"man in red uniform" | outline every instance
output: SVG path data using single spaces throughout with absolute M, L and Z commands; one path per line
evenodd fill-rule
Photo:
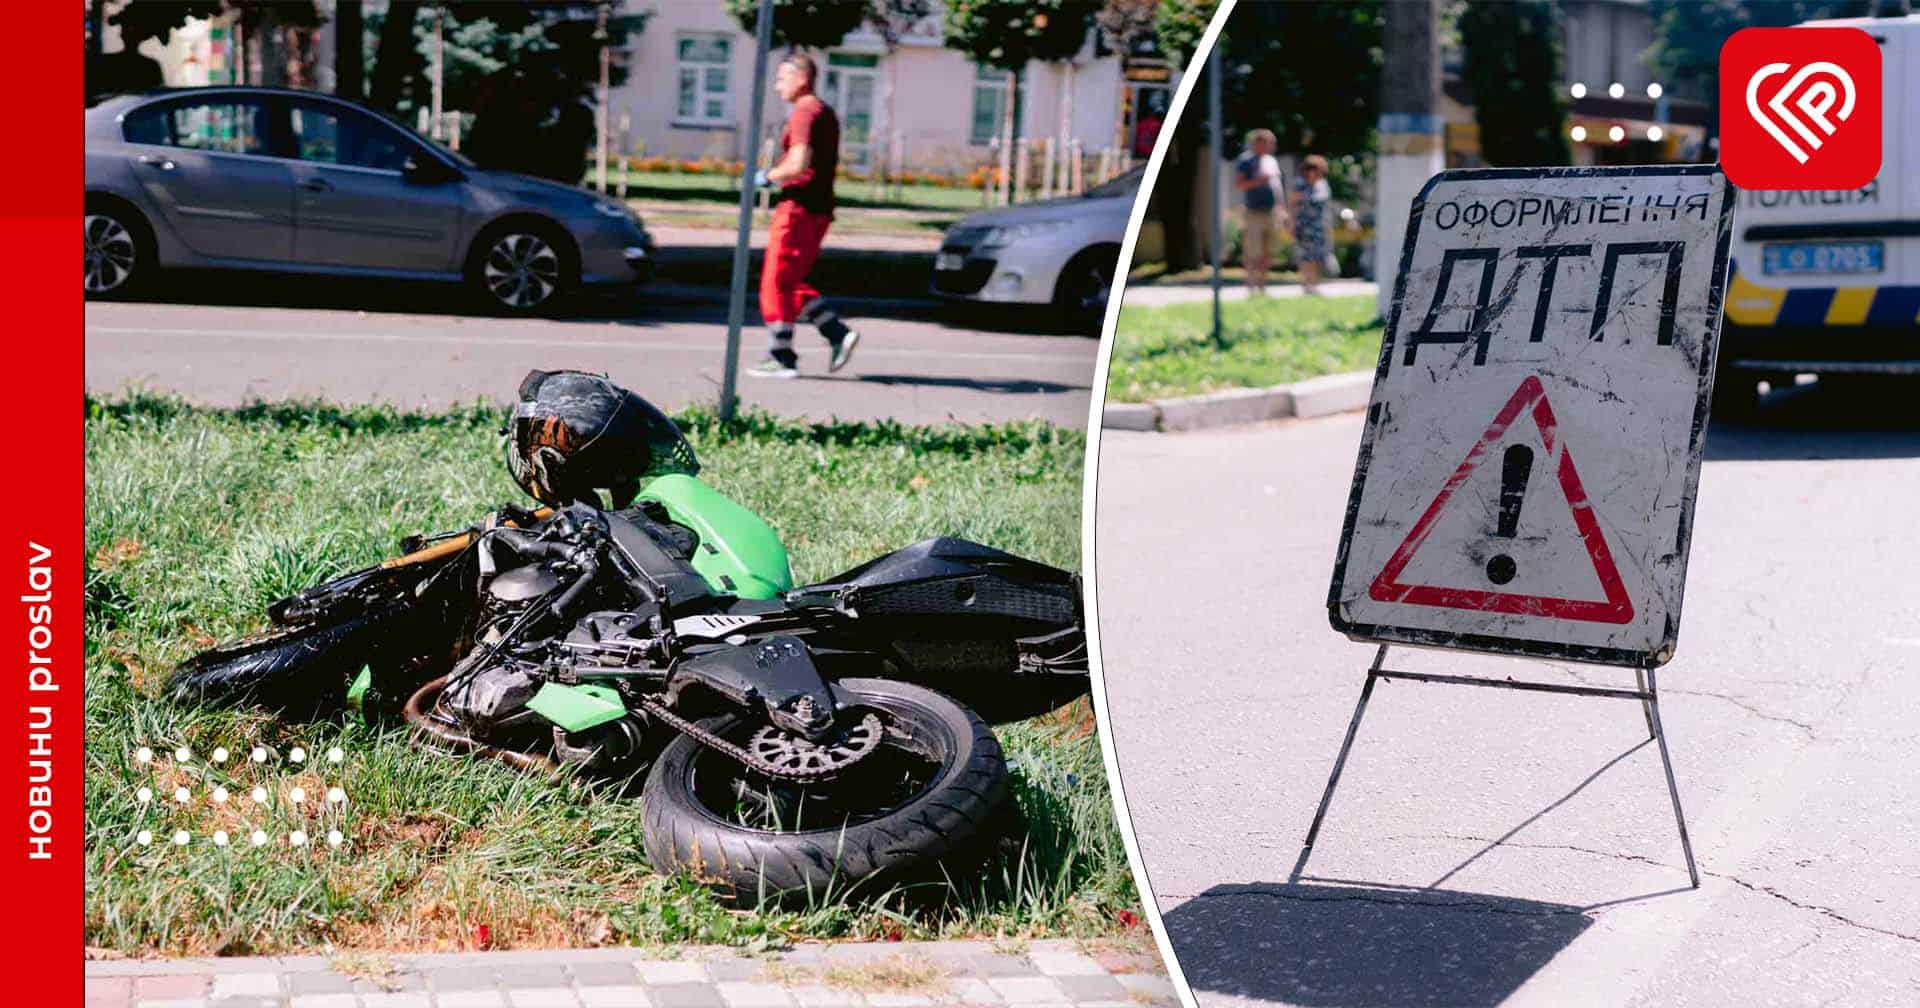
M 758 377 L 791 378 L 799 374 L 793 340 L 795 322 L 814 323 L 831 348 L 829 371 L 838 371 L 849 361 L 860 335 L 846 325 L 807 281 L 833 217 L 835 180 L 840 134 L 836 113 L 813 92 L 817 65 L 805 53 L 792 53 L 779 64 L 775 81 L 776 93 L 793 107 L 782 134 L 779 160 L 763 173 L 762 183 L 778 187 L 763 267 L 760 295 L 761 312 L 770 334 L 769 357 L 747 373 Z

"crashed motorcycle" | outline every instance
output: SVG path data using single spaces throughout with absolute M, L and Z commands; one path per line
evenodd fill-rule
M 1082 694 L 1088 685 L 1079 586 L 1073 574 L 957 538 L 930 538 L 813 585 L 793 586 L 786 549 L 766 522 L 701 481 L 692 449 L 664 415 L 637 401 L 650 446 L 646 479 L 621 507 L 603 507 L 595 494 L 546 492 L 558 460 L 531 453 L 540 472 L 521 480 L 551 505 L 534 511 L 508 506 L 467 531 L 405 543 L 410 553 L 273 603 L 266 633 L 201 653 L 175 671 L 170 693 L 183 703 L 258 703 L 308 716 L 350 706 L 402 715 L 420 743 L 445 751 L 497 758 L 519 768 L 631 781 L 643 773 L 644 847 L 657 870 L 689 872 L 740 902 L 867 889 L 908 879 L 972 849 L 1007 798 L 1007 763 L 988 723 L 1033 716 Z

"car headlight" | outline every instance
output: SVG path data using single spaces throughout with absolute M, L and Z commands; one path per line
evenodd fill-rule
M 1022 222 L 1017 224 L 997 226 L 990 230 L 980 243 L 981 248 L 998 248 L 1007 246 L 1019 241 L 1058 231 L 1066 227 L 1070 222 L 1064 219 L 1044 219 Z
M 610 200 L 597 200 L 592 203 L 594 211 L 603 216 L 615 219 L 638 222 L 637 216 L 630 207 L 623 203 Z

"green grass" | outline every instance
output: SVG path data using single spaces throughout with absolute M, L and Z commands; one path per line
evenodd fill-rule
M 1015 766 L 1014 791 L 1026 822 L 978 872 L 952 881 L 936 902 L 889 897 L 796 910 L 730 911 L 690 879 L 655 875 L 644 862 L 638 804 L 598 788 L 523 775 L 493 763 L 432 756 L 408 745 L 401 730 L 342 721 L 292 725 L 255 712 L 183 710 L 155 696 L 169 668 L 207 644 L 259 628 L 270 599 L 389 554 L 403 534 L 460 527 L 518 495 L 498 459 L 498 412 L 481 408 L 438 415 L 294 405 L 215 411 L 146 397 L 87 404 L 87 943 L 128 953 L 233 954 L 345 949 L 417 950 L 471 948 L 484 924 L 494 947 L 702 942 L 764 947 L 803 937 L 1112 935 L 1138 907 L 1085 705 L 999 730 Z M 815 580 L 932 533 L 957 533 L 1054 564 L 1077 567 L 1082 434 L 1038 424 L 927 429 L 865 424 L 802 425 L 755 414 L 730 426 L 694 413 L 683 417 L 715 486 L 770 519 L 792 548 L 798 578 Z M 296 808 L 279 793 L 261 808 L 245 796 L 273 771 L 237 759 L 213 768 L 205 756 L 217 745 L 244 755 L 255 744 L 348 752 L 343 772 L 310 772 L 302 783 L 316 796 L 336 777 L 350 796 L 343 812 Z M 299 824 L 318 840 L 336 826 L 351 839 L 345 848 L 246 845 L 255 826 L 281 838 Z M 239 845 L 216 849 L 207 837 L 223 827 Z M 216 782 L 236 797 L 222 806 L 206 798 Z M 180 784 L 196 796 L 187 806 L 168 800 Z M 194 835 L 186 848 L 166 842 L 177 828 Z M 181 745 L 200 755 L 183 765 L 170 756 Z M 131 755 L 142 744 L 157 752 L 145 766 Z M 133 792 L 144 783 L 157 793 L 144 807 Z M 134 843 L 140 828 L 157 834 L 151 847 Z
M 1205 301 L 1158 307 L 1124 307 L 1117 325 L 1109 373 L 1108 394 L 1113 401 L 1134 402 L 1198 394 L 1223 389 L 1271 386 L 1324 375 L 1372 368 L 1378 355 L 1382 330 L 1372 296 L 1269 298 L 1227 302 L 1223 306 L 1223 346 L 1216 345 L 1211 338 L 1211 304 Z

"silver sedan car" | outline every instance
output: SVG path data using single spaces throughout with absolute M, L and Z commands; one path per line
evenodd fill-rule
M 625 204 L 578 188 L 512 173 L 486 170 L 365 107 L 319 93 L 248 87 L 205 87 L 114 97 L 86 110 L 85 227 L 85 294 L 92 299 L 130 294 L 166 267 L 222 268 L 464 282 L 485 309 L 519 315 L 545 311 L 579 286 L 636 285 L 651 276 L 654 248 L 640 220 Z

